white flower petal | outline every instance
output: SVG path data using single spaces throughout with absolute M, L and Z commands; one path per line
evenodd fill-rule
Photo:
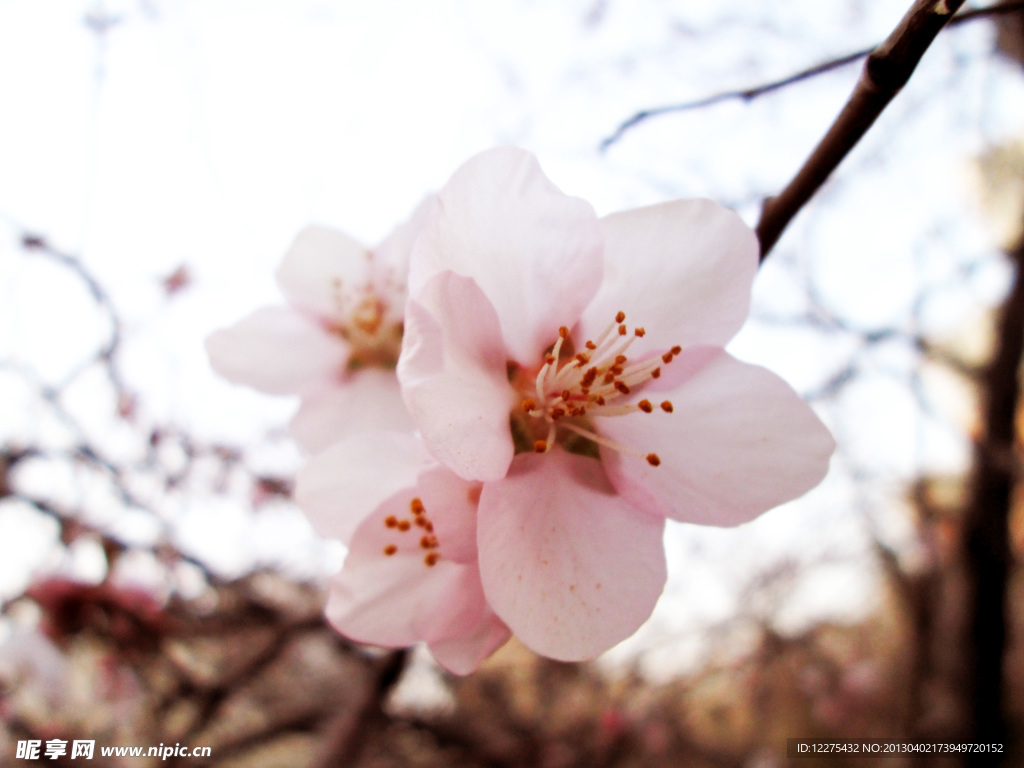
M 507 380 L 506 355 L 494 309 L 473 280 L 445 271 L 430 279 L 407 304 L 403 350 L 396 370 L 412 417 L 430 451 L 441 463 L 466 480 L 492 480 L 504 475 L 512 458 L 514 448 L 509 427 L 509 413 L 514 401 L 514 394 Z
M 512 634 L 506 625 L 492 612 L 488 611 L 483 619 L 479 623 L 474 632 L 441 641 L 430 643 L 428 647 L 435 660 L 448 671 L 458 675 L 467 675 L 476 670 L 480 663 L 508 641 Z
M 601 283 L 601 231 L 594 211 L 586 201 L 566 196 L 547 179 L 533 155 L 515 147 L 501 147 L 480 154 L 459 168 L 439 195 L 439 211 L 424 230 L 416 244 L 411 265 L 410 288 L 413 293 L 433 275 L 447 269 L 474 280 L 497 311 L 509 356 L 522 364 L 534 364 L 540 361 L 543 350 L 556 340 L 559 326 L 573 326 Z
M 642 326 L 646 330 L 645 347 L 667 349 L 674 346 L 711 345 L 722 346 L 741 328 L 749 312 L 752 281 L 758 268 L 758 244 L 753 231 L 733 212 L 709 200 L 678 200 L 613 214 L 600 220 L 604 231 L 604 280 L 595 299 L 585 310 L 578 330 L 579 342 L 597 336 L 610 324 L 618 311 L 625 312 L 629 327 Z
M 348 359 L 349 349 L 343 340 L 325 330 L 310 318 L 284 307 L 266 307 L 256 311 L 233 326 L 213 333 L 205 341 L 211 365 L 216 372 L 233 383 L 244 384 L 271 394 L 303 394 L 316 391 L 339 378 Z
M 414 210 L 409 219 L 395 228 L 374 250 L 375 264 L 392 271 L 396 275 L 400 275 L 403 285 L 408 272 L 409 262 L 415 240 L 436 212 L 438 204 L 437 195 L 427 195 Z
M 540 654 L 567 661 L 590 659 L 630 636 L 649 616 L 665 585 L 666 567 L 663 544 L 664 520 L 633 508 L 612 489 L 598 461 L 556 449 L 546 454 L 523 454 L 516 457 L 506 479 L 485 484 L 480 501 L 478 535 L 481 575 L 488 601 L 520 640 Z
M 326 616 L 341 633 L 360 642 L 391 647 L 401 647 L 425 640 L 440 663 L 457 674 L 467 674 L 509 637 L 509 632 L 487 604 L 481 585 L 476 554 L 476 485 L 463 482 L 447 470 L 436 465 L 422 474 L 418 484 L 391 495 L 360 524 L 352 536 L 349 553 L 341 572 L 331 581 Z M 424 505 L 417 513 L 414 499 Z M 465 561 L 457 561 L 455 554 L 465 555 Z
M 826 474 L 835 443 L 828 431 L 811 409 L 783 379 L 763 368 L 738 361 L 723 351 L 673 389 L 658 392 L 658 398 L 672 402 L 673 413 L 665 413 L 656 407 L 653 413 L 598 419 L 595 427 L 604 436 L 641 453 L 656 453 L 662 462 L 659 466 L 602 447 L 601 456 L 613 486 L 635 505 L 650 512 L 684 522 L 721 526 L 737 526 L 784 502 L 797 498 L 818 484 Z M 683 351 L 680 370 L 685 370 L 687 351 Z M 706 349 L 689 352 L 707 358 Z
M 361 286 L 367 283 L 370 254 L 365 247 L 344 233 L 327 227 L 315 225 L 306 228 L 299 233 L 278 268 L 276 276 L 282 292 L 292 305 L 323 318 L 335 318 L 340 308 L 338 300 L 341 286 L 351 284 Z
M 413 424 L 402 397 L 397 378 L 392 370 L 371 367 L 358 370 L 348 375 L 336 386 L 305 399 L 289 426 L 289 434 L 303 450 L 311 454 L 321 451 L 333 443 L 357 434 L 378 430 L 413 433 Z
M 414 487 L 419 474 L 430 461 L 421 441 L 409 434 L 380 432 L 353 437 L 333 445 L 309 461 L 297 474 L 294 495 L 295 500 L 320 535 L 348 543 L 356 527 L 386 500 L 402 490 Z

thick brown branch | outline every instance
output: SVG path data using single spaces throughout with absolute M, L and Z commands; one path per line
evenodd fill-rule
M 971 741 L 1003 742 L 1006 738 L 1004 661 L 1007 637 L 1007 585 L 1012 557 L 1009 536 L 1009 525 L 1016 471 L 1016 413 L 1020 395 L 1019 373 L 1024 352 L 1024 241 L 1023 237 L 1010 255 L 1016 266 L 1015 284 L 1004 305 L 998 327 L 997 349 L 983 379 L 985 433 L 977 447 L 970 501 L 964 521 L 964 564 L 969 598 L 966 613 L 966 632 L 969 644 L 965 654 L 965 700 Z

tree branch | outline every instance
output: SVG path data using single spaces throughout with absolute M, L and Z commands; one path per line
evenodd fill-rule
M 877 46 L 871 46 L 820 63 L 781 78 L 744 89 L 730 90 L 688 101 L 641 110 L 624 121 L 607 137 L 600 143 L 600 151 L 604 151 L 621 139 L 627 131 L 648 119 L 666 114 L 695 110 L 734 100 L 747 102 L 759 97 L 851 64 L 869 55 Z M 1024 9 L 1024 0 L 1013 0 L 988 7 L 964 10 L 947 23 L 952 27 L 981 18 L 1010 14 Z
M 1021 392 L 1019 373 L 1024 351 L 1024 240 L 1023 236 L 1010 255 L 1016 269 L 1015 283 L 1004 304 L 997 329 L 997 350 L 983 378 L 985 432 L 975 449 L 975 466 L 970 499 L 964 519 L 964 562 L 968 596 L 965 616 L 968 646 L 964 654 L 966 679 L 965 695 L 970 741 L 1004 742 L 1006 738 L 1004 659 L 1007 645 L 1007 598 L 1012 556 L 1009 534 L 1009 519 L 1012 508 L 1017 466 L 1016 447 L 1016 415 Z M 968 765 L 979 765 L 978 755 L 968 758 Z
M 786 188 L 778 195 L 766 200 L 756 231 L 761 245 L 761 260 L 765 259 L 788 224 L 828 178 L 836 167 L 863 136 L 892 99 L 908 81 L 925 51 L 960 6 L 964 0 L 916 0 L 891 35 L 869 55 L 861 75 L 850 98 L 824 137 Z

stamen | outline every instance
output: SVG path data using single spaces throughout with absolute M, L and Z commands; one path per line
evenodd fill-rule
M 571 423 L 566 423 L 562 426 L 594 442 L 607 447 L 618 452 L 637 458 L 646 458 L 644 454 L 629 448 L 599 435 L 589 430 L 577 426 Z
M 392 515 L 387 517 L 384 521 L 385 527 L 390 528 L 396 528 L 398 525 L 398 519 Z
M 638 410 L 647 414 L 653 413 L 655 406 L 648 398 L 629 404 L 619 399 L 632 394 L 635 388 L 661 376 L 661 367 L 671 362 L 683 349 L 677 345 L 658 357 L 630 363 L 627 350 L 638 339 L 646 336 L 644 327 L 629 329 L 624 323 L 626 315 L 621 311 L 616 313 L 615 320 L 597 338 L 584 342 L 585 351 L 562 357 L 563 344 L 571 339 L 568 326 L 560 326 L 557 339 L 546 354 L 534 380 L 534 393 L 520 401 L 519 408 L 528 416 L 544 419 L 549 424 L 546 439 L 533 439 L 532 446 L 536 453 L 548 453 L 555 444 L 559 425 L 594 443 L 646 461 L 653 466 L 660 465 L 660 458 L 655 454 L 644 453 L 618 444 L 594 432 L 583 419 L 587 417 L 609 417 L 635 414 Z M 663 401 L 660 406 L 664 412 L 671 412 L 671 402 Z
M 413 514 L 418 516 L 424 513 L 425 509 L 424 505 L 422 501 L 419 497 L 414 497 L 410 503 L 410 509 Z
M 428 567 L 432 567 L 436 565 L 440 558 L 440 554 L 436 552 L 430 552 L 425 556 L 424 561 Z
M 385 546 L 383 551 L 384 555 L 389 556 L 394 556 L 397 552 L 397 546 L 393 544 L 388 544 L 390 545 Z
M 404 532 L 409 531 L 411 527 L 411 523 L 407 520 L 402 520 L 397 522 L 397 527 L 399 531 Z

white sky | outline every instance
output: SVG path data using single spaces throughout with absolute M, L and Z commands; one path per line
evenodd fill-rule
M 567 192 L 585 197 L 602 213 L 677 196 L 709 196 L 737 206 L 752 223 L 758 200 L 786 182 L 842 104 L 857 74 L 851 67 L 763 100 L 657 119 L 634 130 L 604 156 L 596 148 L 621 120 L 640 109 L 758 83 L 882 39 L 902 15 L 908 0 L 798 2 L 623 0 L 395 0 L 381 3 L 266 0 L 122 0 L 118 2 L 2 0 L 0 15 L 0 355 L 29 365 L 48 381 L 60 380 L 105 327 L 79 285 L 51 265 L 21 256 L 16 243 L 22 227 L 81 257 L 111 293 L 126 323 L 123 368 L 149 419 L 174 422 L 203 437 L 250 445 L 285 422 L 293 406 L 219 382 L 208 367 L 201 342 L 208 333 L 277 298 L 272 272 L 296 232 L 311 221 L 333 225 L 372 245 L 469 156 L 496 143 L 518 143 L 537 153 L 551 178 Z M 805 309 L 802 288 L 787 262 L 812 275 L 823 302 L 858 327 L 911 329 L 917 286 L 936 285 L 922 313 L 937 333 L 954 334 L 1000 296 L 1006 278 L 969 194 L 969 156 L 988 144 L 1022 134 L 1024 99 L 1020 77 L 988 56 L 992 33 L 977 23 L 949 33 L 930 51 L 918 75 L 778 249 L 755 288 L 759 314 L 793 315 Z M 795 508 L 779 509 L 740 532 L 672 527 L 672 585 L 646 640 L 729 614 L 749 569 L 864 550 L 864 507 L 875 509 L 889 538 L 906 538 L 905 518 L 877 512 L 922 465 L 945 470 L 960 466 L 966 455 L 962 433 L 922 417 L 905 384 L 916 371 L 911 357 L 896 343 L 858 358 L 867 374 L 821 411 L 843 445 L 832 479 Z M 236 500 L 204 500 L 163 510 L 187 540 L 237 569 L 253 550 L 273 560 L 273 547 L 307 551 L 309 532 L 287 512 L 267 514 L 254 526 Z M 802 391 L 813 391 L 857 354 L 853 337 L 755 323 L 734 344 L 735 354 L 778 371 Z M 46 533 L 24 508 L 0 508 L 0 558 L 15 577 L 53 558 Z M 800 605 L 820 616 L 872 601 L 864 570 L 848 566 L 797 587 Z M 15 376 L 0 376 L 0 440 L 59 436 L 60 428 L 43 420 Z M 69 393 L 69 406 L 107 442 L 118 443 L 103 412 L 99 383 L 86 380 Z M 165 298 L 158 280 L 186 264 L 196 283 L 174 299 Z M 296 455 L 264 448 L 266 466 L 294 467 Z M 953 395 L 938 396 L 944 412 L 965 419 Z M 111 24 L 100 36 L 83 23 L 87 16 Z M 877 482 L 854 485 L 851 476 L 867 468 Z M 56 488 L 64 481 L 44 474 L 34 482 Z M 964 279 L 963 266 L 982 262 Z

